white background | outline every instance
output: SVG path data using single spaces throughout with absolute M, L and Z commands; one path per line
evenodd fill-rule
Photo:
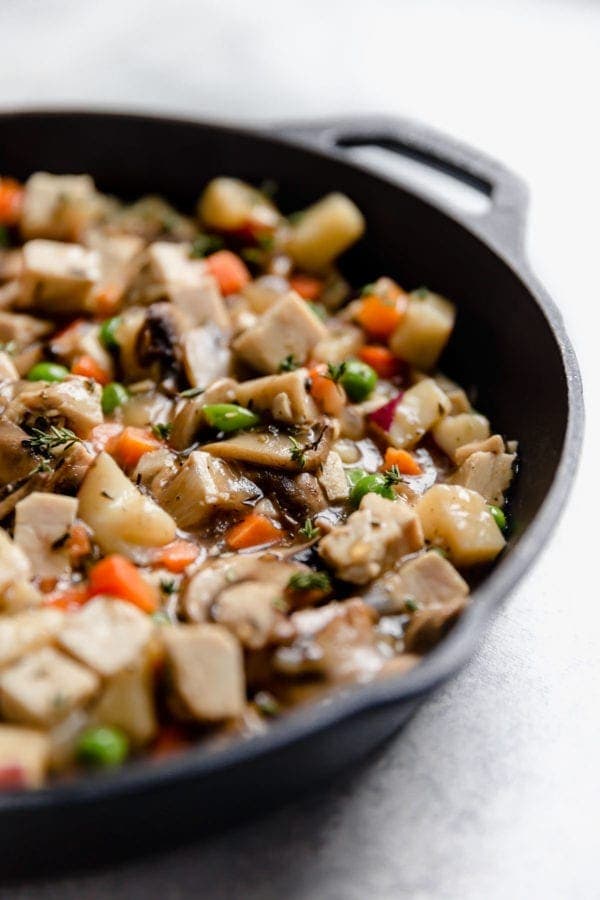
M 470 667 L 423 706 L 405 730 L 371 762 L 322 793 L 253 824 L 167 854 L 90 875 L 10 890 L 10 897 L 98 897 L 187 896 L 269 898 L 448 898 L 461 900 L 600 897 L 598 865 L 600 818 L 600 594 L 597 574 L 599 500 L 597 463 L 600 447 L 597 412 L 600 363 L 598 350 L 600 159 L 600 6 L 595 2 L 542 0 L 384 2 L 380 0 L 305 0 L 301 3 L 267 0 L 169 0 L 105 0 L 101 2 L 0 0 L 0 105 L 98 104 L 250 120 L 381 112 L 415 116 L 489 152 L 523 175 L 532 190 L 527 247 L 533 266 L 560 305 L 582 364 L 588 413 L 586 448 L 574 497 L 540 563 L 504 609 Z

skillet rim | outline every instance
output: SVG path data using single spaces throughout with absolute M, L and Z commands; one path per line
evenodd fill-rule
M 292 146 L 310 157 L 330 160 L 341 167 L 355 170 L 413 196 L 433 212 L 449 219 L 453 227 L 466 231 L 485 250 L 497 258 L 524 287 L 533 303 L 540 309 L 560 353 L 567 389 L 567 418 L 564 441 L 554 480 L 539 510 L 508 558 L 501 559 L 472 595 L 474 600 L 448 635 L 417 666 L 406 674 L 355 686 L 337 695 L 331 703 L 308 705 L 271 724 L 264 734 L 238 739 L 216 750 L 197 744 L 187 752 L 159 764 L 143 759 L 112 773 L 87 775 L 67 784 L 58 784 L 28 792 L 0 795 L 0 815 L 54 808 L 81 806 L 95 801 L 147 793 L 184 780 L 194 781 L 271 753 L 368 711 L 419 699 L 452 676 L 469 661 L 497 610 L 539 555 L 558 521 L 576 477 L 584 433 L 584 407 L 581 377 L 575 353 L 565 328 L 560 311 L 523 256 L 502 248 L 494 237 L 477 230 L 476 220 L 461 221 L 460 214 L 425 194 L 330 147 L 305 143 L 300 136 L 286 136 L 285 129 L 294 123 L 282 123 L 283 132 L 278 135 L 276 126 L 253 127 L 197 118 L 98 106 L 87 108 L 65 106 L 61 108 L 10 108 L 0 110 L 0 127 L 11 120 L 27 118 L 74 118 L 147 121 L 171 126 L 183 125 L 221 131 L 234 138 L 242 135 L 282 147 Z M 438 134 L 442 149 L 444 136 Z M 321 124 L 326 128 L 329 120 L 324 119 Z

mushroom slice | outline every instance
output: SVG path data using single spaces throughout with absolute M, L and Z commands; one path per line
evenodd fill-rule
M 334 438 L 334 427 L 330 422 L 324 421 L 311 427 L 299 429 L 292 435 L 286 434 L 270 428 L 239 433 L 228 439 L 203 446 L 204 451 L 226 459 L 232 459 L 258 466 L 266 466 L 293 471 L 315 471 L 327 456 Z

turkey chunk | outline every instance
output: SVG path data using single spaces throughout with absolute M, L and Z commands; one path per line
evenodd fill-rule
M 100 257 L 96 251 L 86 249 L 80 245 L 40 239 L 27 242 L 23 248 L 22 301 L 24 305 L 59 313 L 84 311 L 88 308 L 92 287 L 100 278 Z
M 423 535 L 420 522 L 413 509 L 403 500 L 392 501 L 370 492 L 363 499 L 358 510 L 352 514 L 344 525 L 335 527 L 319 543 L 319 553 L 339 578 L 357 584 L 365 584 L 377 577 L 384 571 L 389 568 L 402 556 L 420 549 L 423 544 Z
M 57 609 L 47 608 L 40 608 L 0 618 L 0 666 L 7 665 L 22 656 L 28 651 L 51 642 L 63 623 L 65 613 Z
M 214 605 L 213 612 L 213 619 L 231 630 L 244 646 L 252 650 L 258 650 L 272 643 L 281 642 L 292 637 L 294 633 L 288 619 L 276 608 L 280 595 L 271 582 L 262 581 L 245 581 L 229 586 L 222 591 Z
M 459 566 L 468 566 L 492 561 L 505 546 L 505 539 L 488 509 L 482 496 L 478 493 L 458 485 L 436 484 L 425 493 L 417 503 L 416 510 L 422 522 L 425 538 L 432 543 L 443 547 L 448 550 L 452 562 Z
M 199 285 L 171 284 L 166 291 L 168 299 L 185 313 L 193 325 L 198 326 L 208 324 L 213 324 L 226 333 L 232 327 L 229 314 L 214 278 L 206 275 Z
M 197 287 L 204 283 L 206 276 L 206 266 L 202 260 L 194 259 L 190 256 L 191 244 L 187 243 L 176 243 L 164 241 L 159 241 L 152 244 L 148 250 L 148 261 L 151 275 L 155 281 L 169 285 Z
M 27 655 L 2 672 L 0 676 L 0 708 L 3 716 L 10 721 L 44 727 L 48 727 L 61 720 L 74 709 L 87 703 L 99 688 L 98 676 L 51 647 L 44 647 Z
M 51 383 L 41 381 L 28 383 L 23 387 L 18 396 L 19 402 L 32 412 L 38 413 L 48 419 L 63 418 L 68 427 L 81 437 L 87 437 L 92 428 L 104 421 L 101 406 L 101 389 L 98 383 L 75 376 L 66 379 L 61 382 Z
M 405 611 L 406 600 L 413 600 L 419 608 L 433 607 L 454 599 L 467 596 L 470 588 L 452 565 L 436 551 L 430 551 L 405 563 L 398 572 L 394 572 L 385 578 L 382 586 L 386 599 L 381 610 L 386 613 L 397 613 Z
M 427 378 L 419 382 L 405 392 L 400 402 L 395 408 L 392 422 L 389 431 L 389 439 L 393 446 L 400 448 L 410 448 L 417 444 L 427 431 L 431 428 L 450 411 L 451 403 L 444 391 L 431 379 Z
M 183 707 L 183 712 L 200 721 L 219 721 L 241 715 L 245 705 L 245 684 L 242 651 L 238 640 L 223 626 L 212 624 L 197 624 L 165 628 L 162 633 L 176 697 Z
M 50 742 L 48 737 L 36 730 L 17 726 L 2 724 L 0 728 L 0 771 L 15 770 L 16 782 L 15 786 L 31 788 L 39 787 L 43 784 L 48 766 L 50 751 Z
M 238 473 L 226 462 L 202 451 L 193 451 L 181 469 L 160 491 L 157 497 L 159 503 L 174 519 L 181 529 L 200 525 L 218 509 L 234 509 L 240 507 L 249 500 L 259 496 L 259 491 L 251 481 Z
M 404 635 L 404 649 L 411 653 L 425 653 L 438 643 L 448 632 L 460 616 L 467 604 L 465 597 L 458 597 L 436 606 L 416 611 L 411 618 Z
M 307 389 L 308 379 L 308 371 L 304 368 L 300 368 L 295 371 L 256 379 L 239 384 L 236 390 L 237 401 L 243 406 L 256 410 L 267 411 L 277 420 L 289 423 L 302 424 L 313 421 L 318 417 L 316 406 Z
M 103 597 L 97 597 L 86 604 L 82 610 L 68 616 L 58 635 L 58 644 L 66 651 L 103 677 L 111 676 L 131 665 L 138 659 L 151 640 L 154 630 L 151 620 L 131 604 L 115 599 Z
M 291 356 L 302 364 L 306 362 L 314 346 L 328 335 L 327 328 L 311 310 L 307 303 L 292 292 L 273 305 L 260 319 L 256 324 L 245 331 L 234 341 L 234 351 L 251 367 L 265 373 L 277 373 L 284 358 Z
M 76 517 L 78 503 L 76 498 L 39 492 L 35 492 L 18 502 L 15 508 L 15 523 L 14 536 L 15 542 L 26 554 L 37 577 L 46 578 L 58 578 L 69 573 L 71 568 L 66 540 Z
M 77 240 L 81 237 L 83 230 L 97 218 L 102 211 L 104 204 L 103 198 L 97 194 L 92 178 L 88 175 L 55 175 L 44 172 L 35 172 L 26 183 L 20 225 L 22 235 L 25 240 L 32 238 L 49 238 L 57 240 Z
M 100 699 L 92 711 L 91 719 L 94 723 L 122 729 L 136 746 L 144 745 L 155 736 L 158 728 L 154 696 L 154 667 L 152 661 L 148 656 L 144 659 L 138 660 L 135 665 L 122 670 L 107 680 Z
M 483 452 L 488 452 L 500 454 L 505 452 L 505 444 L 503 438 L 497 434 L 482 440 L 477 440 L 463 445 L 456 450 L 455 455 L 455 460 L 457 465 L 461 465 L 471 454 L 478 451 Z
M 504 493 L 511 483 L 513 472 L 514 454 L 486 452 L 477 451 L 470 454 L 450 479 L 451 484 L 461 485 L 482 495 L 487 502 L 496 505 L 502 505 L 504 501 Z
M 301 610 L 293 614 L 291 619 L 298 636 L 292 645 L 278 649 L 274 659 L 275 668 L 283 674 L 290 676 L 306 674 L 318 674 L 335 683 L 369 681 L 380 672 L 386 661 L 377 644 L 377 635 L 373 627 L 375 616 L 374 611 L 358 597 L 342 602 L 333 602 L 319 608 Z
M 40 601 L 41 597 L 38 591 L 30 582 L 33 575 L 30 561 L 23 551 L 15 544 L 6 531 L 0 528 L 0 596 L 3 609 L 15 612 L 28 606 L 36 605 Z

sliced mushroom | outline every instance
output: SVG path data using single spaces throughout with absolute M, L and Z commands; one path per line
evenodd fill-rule
M 325 459 L 329 451 L 335 435 L 335 429 L 331 423 L 324 421 L 311 427 L 297 429 L 293 435 L 282 433 L 273 428 L 239 433 L 228 439 L 203 446 L 204 451 L 225 459 L 232 459 L 258 466 L 266 466 L 293 471 L 314 471 Z

